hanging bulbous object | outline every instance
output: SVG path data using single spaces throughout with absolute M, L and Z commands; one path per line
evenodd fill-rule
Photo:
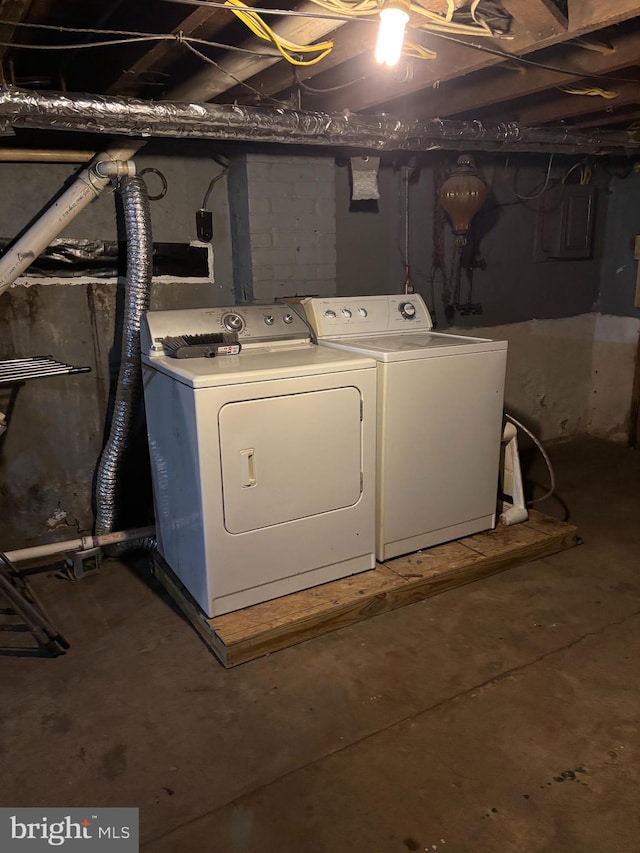
M 442 185 L 439 194 L 439 201 L 451 221 L 457 247 L 461 249 L 466 245 L 469 228 L 473 218 L 482 206 L 487 196 L 487 189 L 477 170 L 474 159 L 469 155 L 464 154 L 458 157 L 456 165 L 451 171 L 449 176 Z

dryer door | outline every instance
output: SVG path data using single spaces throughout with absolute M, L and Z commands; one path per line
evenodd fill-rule
M 219 412 L 219 427 L 225 528 L 231 533 L 238 534 L 351 506 L 359 500 L 361 492 L 361 394 L 355 386 L 275 397 L 228 403 Z

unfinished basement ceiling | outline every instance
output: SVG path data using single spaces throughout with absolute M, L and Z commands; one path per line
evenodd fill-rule
M 474 4 L 460 0 L 414 0 L 407 40 L 431 58 L 403 58 L 394 70 L 376 64 L 373 55 L 377 17 L 375 0 L 367 0 L 369 12 L 362 18 L 349 18 L 356 5 L 343 1 L 339 6 L 350 14 L 336 13 L 336 0 L 327 9 L 326 0 L 309 0 L 297 5 L 272 2 L 261 3 L 259 8 L 295 9 L 315 17 L 262 15 L 275 31 L 300 46 L 331 41 L 332 49 L 316 64 L 297 67 L 283 59 L 271 43 L 257 39 L 230 9 L 201 0 L 0 0 L 0 52 L 4 82 L 26 89 L 93 93 L 143 98 L 292 107 L 325 112 L 390 113 L 405 119 L 480 119 L 486 124 L 514 122 L 531 127 L 565 124 L 573 128 L 630 128 L 640 119 L 640 11 L 637 0 L 486 0 Z M 86 45 L 106 38 L 124 43 L 95 48 Z M 418 12 L 419 8 L 451 20 L 447 24 Z M 139 33 L 165 37 L 141 41 Z

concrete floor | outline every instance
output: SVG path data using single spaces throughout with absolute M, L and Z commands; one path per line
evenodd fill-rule
M 140 806 L 142 849 L 148 853 L 289 853 L 390 853 L 411 850 L 457 853 L 562 851 L 568 853 L 621 853 L 640 850 L 638 795 L 638 725 L 640 626 L 640 453 L 595 440 L 580 440 L 553 449 L 560 491 L 586 544 L 225 672 L 190 627 L 144 580 L 116 562 L 78 584 L 40 575 L 37 587 L 74 647 L 64 659 L 2 657 L 0 804 L 5 805 Z M 551 502 L 540 507 L 561 517 L 561 505 Z

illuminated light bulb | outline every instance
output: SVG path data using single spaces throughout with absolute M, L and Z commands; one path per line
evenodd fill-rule
M 397 64 L 401 56 L 404 42 L 405 29 L 409 19 L 409 3 L 402 0 L 392 0 L 386 3 L 380 12 L 380 26 L 375 51 L 375 58 L 378 63 L 392 67 Z

